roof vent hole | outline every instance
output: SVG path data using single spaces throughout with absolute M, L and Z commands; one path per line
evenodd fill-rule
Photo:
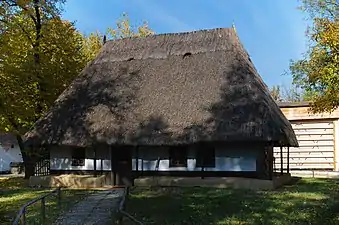
M 184 58 L 188 57 L 192 55 L 192 53 L 188 52 L 184 54 L 183 57 Z
M 135 59 L 132 57 L 130 58 L 126 61 L 131 61 Z

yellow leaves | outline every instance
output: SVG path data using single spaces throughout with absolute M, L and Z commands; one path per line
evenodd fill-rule
M 34 46 L 36 38 L 35 25 L 31 19 L 27 19 L 27 14 L 19 13 L 12 17 L 7 27 L 5 33 L 0 33 L 0 81 L 0 103 L 4 103 L 5 107 L 0 107 L 0 126 L 0 130 L 11 131 L 15 131 L 14 127 L 19 128 L 18 132 L 22 134 L 51 106 L 60 94 L 80 72 L 84 68 L 87 63 L 95 57 L 102 47 L 103 35 L 98 32 L 92 33 L 86 37 L 76 30 L 73 24 L 68 21 L 64 21 L 57 17 L 50 19 L 47 17 L 43 17 L 43 24 L 39 41 L 39 49 Z M 146 36 L 153 33 L 145 23 L 135 28 L 131 24 L 126 13 L 122 18 L 118 20 L 115 27 L 107 29 L 108 39 L 113 39 L 137 36 Z M 30 0 L 23 0 L 17 3 L 22 7 L 33 2 Z M 39 64 L 36 64 L 34 60 L 34 54 L 39 54 Z M 41 4 L 47 4 L 51 7 L 51 1 L 41 2 Z M 63 0 L 53 0 L 59 2 Z
M 30 0 L 16 0 L 17 5 L 21 7 L 27 7 L 27 4 L 28 6 L 31 1 L 32 0 Z
M 314 18 L 314 26 L 310 38 L 315 44 L 310 47 L 309 54 L 302 60 L 294 62 L 291 67 L 291 71 L 295 82 L 310 93 L 310 100 L 313 101 L 312 108 L 314 112 L 318 112 L 331 111 L 337 107 L 339 107 L 339 31 L 339 18 Z
M 114 39 L 124 38 L 129 37 L 137 37 L 141 36 L 141 37 L 153 34 L 155 33 L 150 29 L 149 28 L 147 23 L 145 21 L 141 26 L 133 27 L 131 24 L 129 19 L 128 14 L 124 13 L 120 19 L 119 18 L 116 24 L 116 28 L 108 28 L 106 33 L 109 35 L 109 38 Z
M 154 32 L 149 28 L 147 23 L 145 22 L 140 26 L 134 27 L 132 26 L 128 16 L 125 12 L 120 19 L 119 18 L 116 24 L 116 27 L 109 27 L 106 31 L 107 39 L 113 39 L 113 40 L 122 38 L 133 37 L 142 37 L 154 34 Z M 84 37 L 82 50 L 85 57 L 88 61 L 92 60 L 97 55 L 101 48 L 103 43 L 103 35 L 98 32 L 93 32 L 88 37 Z
M 57 19 L 46 21 L 42 29 L 43 36 L 40 40 L 40 46 L 39 50 L 40 60 L 40 64 L 38 68 L 34 63 L 32 43 L 26 37 L 27 33 L 23 33 L 14 23 L 22 22 L 21 25 L 25 25 L 26 31 L 34 30 L 34 24 L 28 20 L 21 20 L 20 16 L 16 16 L 19 17 L 13 19 L 13 26 L 9 26 L 6 33 L 0 35 L 0 41 L 6 44 L 0 46 L 0 52 L 5 53 L 0 55 L 0 86 L 5 86 L 1 90 L 0 99 L 4 101 L 6 111 L 0 109 L 0 117 L 7 118 L 12 118 L 10 122 L 8 119 L 0 121 L 0 130 L 13 131 L 13 125 L 19 128 L 21 134 L 25 132 L 53 103 L 57 97 L 78 73 L 84 67 L 85 61 L 80 50 L 81 46 L 82 35 L 69 22 L 65 22 Z M 37 110 L 40 106 L 43 107 L 43 112 Z M 40 90 L 42 85 L 45 91 Z M 38 70 L 40 79 L 36 74 Z M 31 38 L 35 35 L 32 31 Z
M 0 16 L 4 15 L 6 12 L 5 8 L 4 7 L 0 7 Z

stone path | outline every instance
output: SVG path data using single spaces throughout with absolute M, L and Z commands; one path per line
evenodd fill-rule
M 110 190 L 100 191 L 89 196 L 85 199 L 76 204 L 70 211 L 63 215 L 59 217 L 55 223 L 57 225 L 105 225 L 110 223 L 112 218 L 112 213 L 118 209 L 120 201 L 123 195 L 123 188 Z

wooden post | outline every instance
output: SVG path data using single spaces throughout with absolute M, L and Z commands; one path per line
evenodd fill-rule
M 142 154 L 141 161 L 141 176 L 143 176 L 144 166 L 144 154 Z
M 111 171 L 110 175 L 111 179 L 111 185 L 115 185 L 115 184 L 114 170 L 113 165 L 114 167 L 113 162 L 114 164 L 113 159 L 114 159 L 113 154 L 112 148 L 113 147 L 109 146 L 110 157 L 111 163 Z
M 103 174 L 103 159 L 101 157 L 100 163 L 100 167 L 101 169 L 100 170 L 102 176 Z
M 289 165 L 290 167 L 289 162 L 289 147 L 287 147 L 287 172 L 289 175 L 290 170 L 289 172 Z
M 94 157 L 93 156 L 94 160 L 93 158 L 94 162 L 93 160 L 94 171 L 94 175 L 96 178 L 97 174 L 97 162 L 96 164 L 97 156 L 96 147 L 93 147 Z
M 281 145 L 280 150 L 280 156 L 281 162 L 280 160 L 281 166 L 281 176 L 283 173 L 283 148 Z
M 41 210 L 42 224 L 45 225 L 46 223 L 46 219 L 45 204 L 45 198 L 42 198 L 41 201 Z
M 268 153 L 267 156 L 268 154 L 268 179 L 271 180 L 273 179 L 273 162 L 274 164 L 273 159 L 273 147 L 274 149 L 273 145 L 268 145 L 267 149 Z
M 136 162 L 135 164 L 136 166 L 136 177 L 135 175 L 136 179 L 138 177 L 138 173 L 139 169 L 138 171 L 139 161 L 139 155 L 138 157 L 139 154 L 139 150 L 137 145 L 135 150 L 136 154 L 136 160 L 135 158 Z
M 201 149 L 201 148 L 197 150 L 200 151 L 200 155 L 202 155 L 202 157 L 200 159 L 201 163 L 200 161 L 201 165 L 201 173 L 202 171 L 201 175 L 201 179 L 204 179 L 204 164 L 205 152 L 205 148 Z
M 334 132 L 334 155 L 333 170 L 335 171 L 339 171 L 339 153 L 339 120 L 335 120 L 337 121 L 333 121 L 334 128 L 333 126 Z

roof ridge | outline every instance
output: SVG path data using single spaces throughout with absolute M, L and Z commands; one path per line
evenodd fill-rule
M 227 30 L 232 32 L 237 36 L 233 28 L 228 28 L 230 27 L 221 28 L 210 28 L 199 30 L 188 31 L 182 32 L 169 32 L 156 34 L 152 34 L 145 36 L 139 36 L 127 37 L 116 39 L 107 40 L 105 43 L 106 44 L 112 42 L 122 41 L 126 40 L 135 39 L 152 38 L 156 38 L 165 36 L 169 37 L 174 36 L 181 36 L 199 33 L 210 33 L 219 31 L 223 30 Z
M 121 62 L 131 61 L 129 60 L 132 58 L 134 59 L 132 60 L 150 60 L 148 59 L 157 60 L 164 60 L 168 58 L 170 56 L 181 57 L 185 55 L 183 54 L 169 54 L 165 56 L 167 57 L 151 57 L 143 58 L 130 57 L 126 57 L 125 59 L 110 61 L 100 62 L 103 63 Z M 191 55 L 197 55 L 210 53 L 225 52 L 234 52 L 234 49 L 212 49 L 214 50 L 200 51 L 195 51 L 197 52 L 190 51 Z M 236 48 L 236 46 L 237 45 L 233 44 L 233 47 Z M 242 53 L 240 52 L 240 54 L 244 54 Z M 96 64 L 95 62 L 94 64 Z

